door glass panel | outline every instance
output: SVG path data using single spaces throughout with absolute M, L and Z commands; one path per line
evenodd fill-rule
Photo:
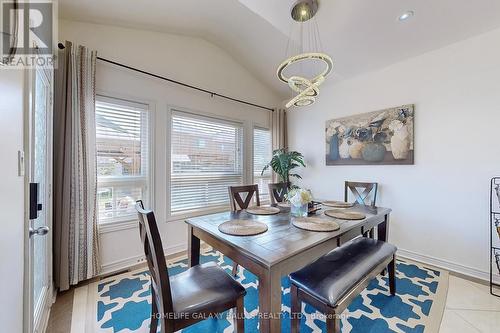
M 33 228 L 35 229 L 47 225 L 46 217 L 47 205 L 46 191 L 47 165 L 47 109 L 48 93 L 47 84 L 42 75 L 37 70 L 36 74 L 35 93 L 34 132 L 34 159 L 33 182 L 39 183 L 39 198 L 38 202 L 42 204 L 42 210 L 40 211 L 37 219 L 33 221 Z M 44 289 L 47 285 L 47 254 L 47 237 L 43 236 L 32 236 L 33 246 L 33 303 L 35 314 L 44 301 Z

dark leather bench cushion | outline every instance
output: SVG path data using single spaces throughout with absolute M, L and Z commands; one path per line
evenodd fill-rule
M 351 289 L 367 275 L 373 271 L 380 263 L 394 255 L 397 249 L 394 245 L 389 244 L 385 242 L 363 237 L 359 237 L 339 247 L 307 266 L 291 274 L 290 275 L 291 282 L 301 289 L 314 296 L 332 307 Z
M 214 263 L 208 263 L 206 264 L 198 265 L 191 268 L 170 278 L 173 306 L 174 313 L 193 314 L 205 309 L 214 307 L 236 299 L 240 296 L 246 293 L 244 288 L 228 274 Z

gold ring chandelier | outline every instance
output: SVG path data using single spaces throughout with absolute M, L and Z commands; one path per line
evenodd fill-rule
M 327 75 L 332 71 L 333 65 L 333 61 L 331 57 L 324 53 L 320 52 L 304 52 L 304 45 L 308 45 L 312 49 L 316 50 L 320 49 L 321 43 L 316 22 L 309 22 L 309 34 L 305 34 L 310 37 L 308 43 L 303 41 L 302 36 L 304 36 L 303 30 L 305 22 L 309 21 L 316 13 L 318 9 L 318 5 L 317 0 L 298 0 L 292 8 L 291 15 L 294 20 L 300 23 L 300 53 L 289 57 L 278 66 L 277 75 L 280 80 L 288 85 L 297 95 L 285 104 L 287 108 L 292 106 L 299 107 L 310 105 L 314 103 L 319 93 L 319 86 L 324 82 Z M 291 75 L 287 77 L 284 73 L 287 68 L 294 64 L 298 64 L 302 67 L 312 67 L 312 63 L 319 61 L 324 65 L 324 68 L 310 78 L 299 75 Z M 289 44 L 293 42 L 291 32 L 287 47 L 288 54 Z

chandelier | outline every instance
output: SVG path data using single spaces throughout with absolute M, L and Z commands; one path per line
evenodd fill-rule
M 298 0 L 291 9 L 291 16 L 293 20 L 299 23 L 296 35 L 293 30 L 296 25 L 292 26 L 286 49 L 286 59 L 279 66 L 277 70 L 277 75 L 280 80 L 289 86 L 296 95 L 285 104 L 288 109 L 292 106 L 299 107 L 310 105 L 314 103 L 319 93 L 319 86 L 324 82 L 326 77 L 331 71 L 333 67 L 333 62 L 330 56 L 322 52 L 322 46 L 318 26 L 314 17 L 318 9 L 318 4 L 317 0 Z

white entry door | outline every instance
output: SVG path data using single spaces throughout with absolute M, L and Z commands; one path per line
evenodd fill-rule
M 52 71 L 43 69 L 37 69 L 31 71 L 30 84 L 30 109 L 29 124 L 30 128 L 29 165 L 29 209 L 28 250 L 27 267 L 29 271 L 27 283 L 29 287 L 27 298 L 29 314 L 27 332 L 32 333 L 42 332 L 45 326 L 53 292 L 52 271 L 52 186 Z

